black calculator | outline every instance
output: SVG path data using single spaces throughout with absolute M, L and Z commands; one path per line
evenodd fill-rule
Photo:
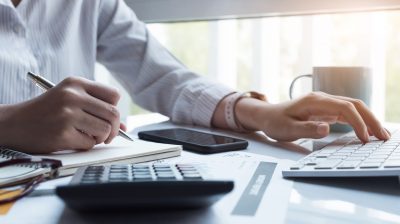
M 229 193 L 234 188 L 234 182 L 230 180 L 218 180 L 205 178 L 196 166 L 192 164 L 126 164 L 128 165 L 94 166 L 82 167 L 76 172 L 69 185 L 57 187 L 56 194 L 64 200 L 68 207 L 78 211 L 119 209 L 124 208 L 138 208 L 142 209 L 151 208 L 192 208 L 209 206 L 218 200 L 225 194 Z

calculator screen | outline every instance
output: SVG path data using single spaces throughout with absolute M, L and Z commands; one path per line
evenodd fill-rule
M 244 140 L 242 140 L 224 136 L 216 135 L 205 133 L 190 130 L 182 129 L 166 129 L 164 130 L 158 130 L 153 132 L 152 134 L 157 135 L 157 136 L 166 138 L 185 142 L 189 142 L 193 144 L 204 145 L 212 145 L 230 143 L 239 142 Z

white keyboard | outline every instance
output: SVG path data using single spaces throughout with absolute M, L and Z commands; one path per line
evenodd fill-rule
M 388 176 L 400 176 L 400 131 L 394 131 L 392 137 L 387 141 L 381 141 L 371 136 L 369 143 L 363 144 L 355 137 L 354 133 L 345 135 L 324 147 L 320 150 L 314 152 L 298 161 L 287 170 L 282 171 L 283 177 L 333 177 Z

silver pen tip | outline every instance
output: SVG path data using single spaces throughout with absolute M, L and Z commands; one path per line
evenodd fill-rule
M 124 131 L 120 130 L 119 131 L 119 136 L 131 141 L 134 141 L 131 137 L 127 135 Z

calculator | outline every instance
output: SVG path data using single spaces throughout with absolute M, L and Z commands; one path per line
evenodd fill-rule
M 196 208 L 209 206 L 218 200 L 224 195 L 233 190 L 235 183 L 231 180 L 208 179 L 195 164 L 127 164 L 125 165 L 100 165 L 83 167 L 78 170 L 73 177 L 69 185 L 56 187 L 56 194 L 65 202 L 67 206 L 75 210 L 81 211 L 100 210 L 111 210 L 125 208 L 137 208 L 141 209 L 152 208 Z

